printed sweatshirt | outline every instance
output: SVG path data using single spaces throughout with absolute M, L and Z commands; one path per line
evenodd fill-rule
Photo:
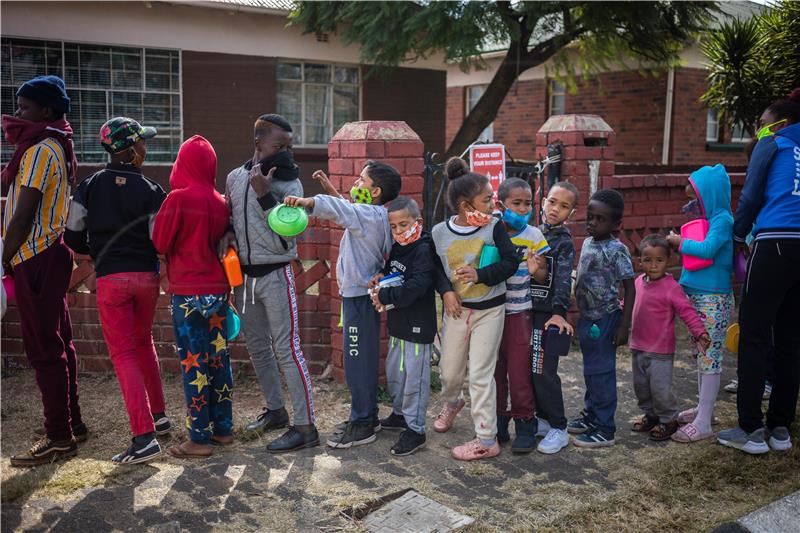
M 170 176 L 170 185 L 172 189 L 155 218 L 153 233 L 153 243 L 157 251 L 166 256 L 170 293 L 183 296 L 223 294 L 229 293 L 230 288 L 217 253 L 217 245 L 229 225 L 229 214 L 224 198 L 214 189 L 217 158 L 212 145 L 204 138 L 196 134 L 182 144 Z
M 88 254 L 92 257 L 98 277 L 121 272 L 155 272 L 158 267 L 157 255 L 150 236 L 151 223 L 167 195 L 159 184 L 145 177 L 139 168 L 125 164 L 108 164 L 105 168 L 82 181 L 73 194 L 64 236 L 66 244 L 77 253 Z
M 544 223 L 540 228 L 550 248 L 549 252 L 545 255 L 548 267 L 548 276 L 544 283 L 540 284 L 531 279 L 531 293 L 534 311 L 546 314 L 556 314 L 566 318 L 571 303 L 573 266 L 575 258 L 575 249 L 569 229 L 562 224 L 557 226 L 550 226 Z

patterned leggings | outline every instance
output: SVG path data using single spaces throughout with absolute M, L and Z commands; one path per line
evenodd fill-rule
M 698 371 L 705 374 L 721 374 L 724 346 L 727 330 L 733 314 L 734 298 L 732 293 L 723 294 L 705 293 L 699 294 L 687 294 L 690 301 L 704 323 L 705 328 L 709 335 L 711 343 L 706 352 L 702 353 L 695 347 L 693 356 L 697 359 Z

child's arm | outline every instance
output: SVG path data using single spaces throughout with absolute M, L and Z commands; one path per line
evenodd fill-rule
M 720 217 L 712 222 L 710 226 L 709 231 L 704 241 L 697 241 L 689 239 L 680 238 L 678 248 L 681 253 L 704 259 L 713 259 L 722 246 L 730 242 L 732 237 L 732 224 L 730 220 Z
M 433 261 L 435 269 L 434 276 L 434 284 L 435 290 L 441 295 L 443 306 L 445 313 L 455 319 L 461 318 L 461 300 L 459 296 L 455 291 L 450 280 L 447 276 L 438 253 L 434 252 L 433 257 Z
M 68 247 L 78 254 L 89 254 L 88 235 L 87 223 L 88 213 L 85 197 L 85 190 L 91 182 L 91 178 L 81 183 L 77 188 L 70 203 L 69 213 L 64 234 L 64 240 Z
M 414 259 L 414 272 L 410 277 L 404 278 L 402 285 L 393 287 L 385 287 L 379 290 L 378 294 L 378 298 L 381 304 L 388 305 L 390 304 L 399 309 L 411 306 L 415 302 L 421 298 L 426 292 L 430 290 L 434 280 L 434 272 L 435 266 L 429 253 L 418 253 Z M 421 250 L 424 252 L 428 252 L 428 248 Z
M 171 250 L 181 225 L 180 208 L 178 200 L 174 192 L 167 196 L 155 218 L 153 229 L 152 241 L 157 252 L 162 255 L 167 255 Z
M 498 248 L 500 256 L 500 261 L 491 265 L 476 270 L 476 279 L 467 281 L 474 281 L 489 286 L 497 285 L 503 282 L 513 275 L 518 269 L 521 261 L 521 257 L 513 243 L 511 241 L 502 223 L 497 222 L 494 227 L 493 232 L 494 245 Z
M 528 270 L 532 277 L 537 283 L 542 284 L 546 282 L 548 271 L 547 262 L 544 256 L 537 254 L 531 249 L 528 250 L 527 266 Z
M 335 187 L 334 188 L 328 177 L 322 170 L 317 170 L 312 174 L 312 178 L 319 182 L 325 194 L 343 199 L 344 198 Z
M 565 320 L 571 303 L 572 295 L 572 273 L 575 256 L 575 250 L 571 240 L 564 242 L 560 247 L 554 261 L 552 277 L 553 275 L 552 287 L 553 293 L 552 302 L 553 314 L 561 317 Z
M 674 288 L 670 292 L 670 299 L 674 311 L 686 325 L 694 339 L 705 349 L 710 345 L 710 337 L 706 331 L 702 320 L 688 299 L 680 286 L 676 283 Z
M 622 346 L 627 344 L 628 340 L 635 297 L 634 278 L 629 278 L 622 281 L 624 292 L 623 296 L 624 302 L 622 317 L 620 324 L 615 335 L 614 342 L 615 346 Z
M 313 216 L 326 220 L 330 220 L 347 229 L 354 230 L 361 230 L 365 223 L 375 222 L 362 220 L 358 209 L 352 204 L 341 198 L 324 195 L 316 195 L 318 196 L 306 198 L 300 198 L 293 196 L 288 196 L 284 199 L 284 203 L 291 206 L 295 206 L 304 207 Z

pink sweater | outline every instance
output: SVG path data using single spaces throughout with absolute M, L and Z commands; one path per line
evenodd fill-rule
M 678 282 L 669 274 L 654 282 L 646 282 L 644 273 L 636 278 L 635 283 L 636 297 L 633 310 L 632 327 L 630 338 L 630 349 L 668 355 L 673 355 L 676 347 L 674 328 L 675 315 L 679 315 L 687 326 L 693 337 L 697 338 L 705 332 L 703 322 L 691 304 Z

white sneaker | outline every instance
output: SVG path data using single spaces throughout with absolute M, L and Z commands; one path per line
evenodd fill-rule
M 791 438 L 788 429 L 785 427 L 777 427 L 767 433 L 769 436 L 768 440 L 768 444 L 771 449 L 775 451 L 789 451 L 792 447 Z
M 738 380 L 736 379 L 732 379 L 729 383 L 724 386 L 724 390 L 727 392 L 732 393 L 736 393 L 738 389 Z
M 542 418 L 537 418 L 538 422 L 538 427 L 537 432 L 535 436 L 538 438 L 545 438 L 551 429 L 551 427 L 548 421 Z
M 559 452 L 569 444 L 569 436 L 567 431 L 551 428 L 548 432 L 543 440 L 538 445 L 537 449 L 540 453 L 549 454 L 554 454 Z

